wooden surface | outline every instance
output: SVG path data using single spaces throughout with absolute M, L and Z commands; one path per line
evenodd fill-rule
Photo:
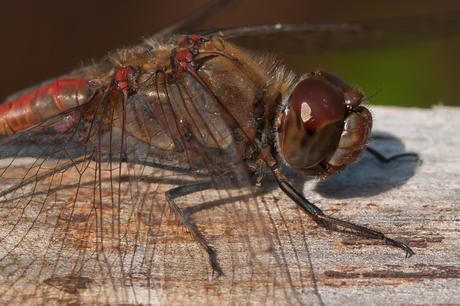
M 45 236 L 48 230 L 44 228 L 34 246 L 11 259 L 11 267 L 30 262 L 28 272 L 5 268 L 8 262 L 2 260 L 0 286 L 1 304 L 68 304 L 87 305 L 94 304 L 193 305 L 278 304 L 326 305 L 451 304 L 460 303 L 460 245 L 458 237 L 460 229 L 460 108 L 438 107 L 429 110 L 376 107 L 372 109 L 375 120 L 374 130 L 378 135 L 397 137 L 375 140 L 370 145 L 388 156 L 407 151 L 420 153 L 421 163 L 409 158 L 382 165 L 368 154 L 343 172 L 327 180 L 309 180 L 292 174 L 293 184 L 328 214 L 374 228 L 409 244 L 417 254 L 406 260 L 403 251 L 343 233 L 331 232 L 319 227 L 306 216 L 268 179 L 256 190 L 258 207 L 270 236 L 276 257 L 267 253 L 268 243 L 263 240 L 257 220 L 247 220 L 245 228 L 224 227 L 233 210 L 219 214 L 210 209 L 198 225 L 206 233 L 216 250 L 225 275 L 218 278 L 212 272 L 206 254 L 189 234 L 167 212 L 151 220 L 140 213 L 135 233 L 144 233 L 150 224 L 162 224 L 161 232 L 145 234 L 155 240 L 132 239 L 135 243 L 128 241 L 120 254 L 115 248 L 96 254 L 81 249 L 73 255 L 71 247 L 54 252 Z M 18 280 L 12 284 L 5 281 L 15 272 Z M 40 252 L 48 255 L 43 259 Z
M 395 151 L 401 152 L 405 150 L 419 153 L 423 164 L 399 161 L 391 164 L 379 164 L 368 156 L 339 175 L 323 182 L 308 181 L 304 186 L 304 192 L 307 197 L 314 198 L 328 213 L 371 226 L 400 239 L 406 239 L 417 254 L 406 260 L 400 251 L 379 246 L 357 245 L 347 245 L 340 243 L 349 239 L 345 236 L 326 233 L 326 239 L 308 238 L 311 266 L 315 274 L 317 299 L 311 299 L 313 303 L 329 305 L 398 304 L 443 304 L 460 303 L 460 258 L 458 234 L 459 226 L 460 172 L 460 137 L 458 132 L 460 127 L 460 108 L 435 107 L 429 110 L 374 107 L 373 111 L 375 118 L 375 132 L 388 133 L 399 138 L 400 142 L 374 141 L 371 145 L 390 154 Z M 317 234 L 324 237 L 324 232 Z

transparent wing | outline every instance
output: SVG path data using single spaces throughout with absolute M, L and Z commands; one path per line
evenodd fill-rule
M 105 286 L 123 285 L 124 277 L 119 265 L 109 264 L 115 257 L 119 259 L 122 253 L 122 233 L 118 216 L 122 201 L 129 195 L 124 193 L 120 180 L 123 173 L 120 165 L 121 141 L 109 133 L 121 124 L 119 119 L 111 114 L 108 105 L 120 103 L 120 94 L 114 91 L 108 92 L 84 105 L 43 121 L 19 133 L 1 140 L 2 154 L 1 182 L 3 187 L 1 202 L 2 219 L 0 248 L 1 252 L 0 266 L 3 277 L 1 296 L 4 301 L 18 301 L 33 296 L 47 303 L 53 301 L 64 301 L 91 286 L 96 286 L 103 294 Z M 122 291 L 116 294 L 114 298 L 120 298 Z M 116 162 L 106 157 L 113 155 Z
M 209 35 L 221 37 L 241 46 L 255 50 L 304 55 L 317 54 L 324 52 L 384 48 L 391 48 L 405 46 L 426 41 L 432 41 L 460 34 L 460 12 L 444 14 L 422 15 L 410 17 L 386 19 L 344 23 L 309 23 L 287 24 L 259 25 L 223 29 L 199 31 L 201 35 Z
M 191 217 L 193 223 L 203 236 L 204 242 L 194 235 L 189 237 L 190 248 L 183 252 L 184 242 L 176 239 L 166 246 L 169 252 L 177 254 L 175 259 L 160 252 L 151 257 L 151 261 L 165 261 L 169 272 L 174 271 L 171 277 L 182 280 L 178 282 L 172 280 L 169 284 L 169 298 L 184 290 L 184 284 L 193 284 L 198 288 L 207 288 L 208 304 L 219 303 L 219 299 L 230 287 L 239 296 L 247 298 L 247 302 L 257 299 L 272 301 L 282 299 L 295 301 L 296 297 L 288 277 L 274 253 L 272 244 L 259 207 L 248 179 L 246 166 L 237 150 L 237 144 L 217 102 L 206 86 L 194 72 L 176 74 L 173 80 L 162 72 L 157 72 L 143 86 L 128 104 L 128 119 L 129 133 L 136 135 L 143 129 L 150 131 L 148 137 L 132 137 L 133 143 L 128 145 L 128 158 L 134 158 L 137 164 L 157 164 L 156 156 L 164 156 L 165 163 L 161 166 L 166 172 L 172 170 L 172 158 L 176 161 L 175 165 L 178 169 L 180 182 L 175 178 L 171 180 L 170 187 L 183 186 L 179 189 L 170 189 L 170 193 L 178 197 L 175 203 L 184 214 Z M 207 255 L 200 246 L 203 242 L 210 244 L 217 254 L 217 260 L 224 274 L 218 278 Z M 161 269 L 145 264 L 145 270 L 151 277 L 161 275 Z M 149 211 L 144 214 L 146 221 L 160 214 Z M 130 190 L 141 190 L 141 186 L 136 181 L 136 187 Z M 137 255 L 143 257 L 150 253 L 143 251 Z M 153 147 L 166 153 L 153 152 Z M 169 278 L 160 277 L 159 284 Z M 177 208 L 172 208 L 173 212 L 178 215 Z M 209 182 L 212 188 L 204 187 Z M 151 205 L 153 210 L 160 206 Z M 201 258 L 196 258 L 197 254 L 201 254 Z M 156 249 L 161 247 L 161 242 Z M 187 298 L 182 302 L 187 303 Z
M 255 50 L 274 52 L 278 53 L 308 55 L 325 52 L 382 48 L 391 48 L 411 45 L 415 43 L 438 40 L 460 34 L 460 12 L 455 12 L 385 19 L 354 22 L 330 23 L 301 23 L 258 25 L 219 29 L 201 30 L 200 25 L 227 5 L 233 1 L 230 0 L 214 0 L 193 13 L 152 35 L 151 38 L 159 40 L 167 40 L 176 34 L 197 34 L 205 36 L 219 36 L 240 46 Z
M 296 302 L 296 295 L 288 272 L 275 254 L 260 208 L 249 183 L 245 165 L 237 150 L 237 145 L 217 103 L 205 85 L 192 73 L 183 73 L 168 79 L 162 71 L 157 71 L 129 100 L 112 84 L 86 104 L 45 120 L 19 133 L 0 140 L 1 156 L 0 183 L 4 186 L 0 196 L 0 276 L 0 299 L 5 302 L 20 304 L 32 297 L 41 303 L 136 304 L 187 302 L 189 295 L 200 291 L 204 303 L 215 304 L 230 290 L 239 298 L 243 297 L 246 303 L 255 299 L 273 303 L 277 300 Z M 208 244 L 215 253 L 223 274 L 219 278 L 203 243 Z M 202 238 L 192 235 L 187 219 L 202 233 Z M 174 207 L 168 191 L 175 196 Z

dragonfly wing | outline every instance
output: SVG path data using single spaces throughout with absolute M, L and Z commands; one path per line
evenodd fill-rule
M 114 88 L 113 84 L 86 104 L 51 117 L 18 133 L 0 140 L 1 154 L 0 182 L 4 188 L 0 195 L 0 273 L 3 279 L 0 289 L 0 299 L 20 301 L 31 297 L 40 298 L 45 302 L 116 303 L 170 303 L 180 291 L 185 299 L 192 288 L 205 288 L 209 303 L 217 303 L 230 288 L 249 302 L 255 298 L 267 301 L 280 298 L 297 301 L 287 272 L 276 256 L 258 204 L 249 181 L 246 168 L 229 127 L 215 98 L 194 73 L 183 73 L 166 82 L 153 78 L 126 101 L 123 92 Z M 179 186 L 194 186 L 204 181 L 212 182 L 213 190 L 202 190 L 179 197 L 177 204 L 190 218 L 216 252 L 224 274 L 216 280 L 217 275 L 211 267 L 208 255 L 168 205 L 164 192 Z
M 108 136 L 118 122 L 107 106 L 121 101 L 119 92 L 109 90 L 98 99 L 94 99 L 83 105 L 44 120 L 18 133 L 0 140 L 0 147 L 7 148 L 1 152 L 1 182 L 3 187 L 0 208 L 3 213 L 0 243 L 0 269 L 5 277 L 0 293 L 3 300 L 26 298 L 32 296 L 49 301 L 63 301 L 78 296 L 78 292 L 96 284 L 118 283 L 121 289 L 124 275 L 119 273 L 119 265 L 108 265 L 112 257 L 120 258 L 120 236 L 115 222 L 120 201 L 124 196 L 119 184 L 115 183 L 120 177 L 119 167 L 122 145 L 114 142 L 115 136 Z M 111 152 L 117 162 L 106 160 Z M 121 299 L 122 292 L 114 296 Z M 113 191 L 110 196 L 107 190 Z
M 304 55 L 317 54 L 325 52 L 399 47 L 427 41 L 432 41 L 460 34 L 460 12 L 385 19 L 355 22 L 337 23 L 309 23 L 287 24 L 259 25 L 232 28 L 195 31 L 200 35 L 221 37 L 241 46 L 254 50 L 267 51 L 279 53 Z
M 217 101 L 195 71 L 176 74 L 171 80 L 162 72 L 155 73 L 130 100 L 127 109 L 127 134 L 142 135 L 149 137 L 131 137 L 127 149 L 128 162 L 133 165 L 133 171 L 141 165 L 152 165 L 153 167 L 140 167 L 138 171 L 144 171 L 148 179 L 141 181 L 135 179 L 139 175 L 131 175 L 131 191 L 137 190 L 139 210 L 142 222 L 160 222 L 160 215 L 165 220 L 164 208 L 159 204 L 144 200 L 147 193 L 143 191 L 152 184 L 148 181 L 160 178 L 167 183 L 170 189 L 179 186 L 193 187 L 202 182 L 211 182 L 214 188 L 207 190 L 201 190 L 179 197 L 177 204 L 185 214 L 189 214 L 191 219 L 217 254 L 217 259 L 225 275 L 218 278 L 219 285 L 208 281 L 218 276 L 211 267 L 207 255 L 191 235 L 186 241 L 177 239 L 177 227 L 164 224 L 156 234 L 162 234 L 155 238 L 153 231 L 147 239 L 150 246 L 136 252 L 133 263 L 143 262 L 142 267 L 131 265 L 130 269 L 157 281 L 156 286 L 169 280 L 170 295 L 175 295 L 185 283 L 190 283 L 199 288 L 207 288 L 210 300 L 219 303 L 215 298 L 224 294 L 226 288 L 232 288 L 251 300 L 258 297 L 264 301 L 281 296 L 295 299 L 288 277 L 274 251 L 260 208 L 249 181 L 245 163 L 237 149 L 238 145 Z M 165 267 L 174 272 L 172 276 L 158 278 L 164 271 Z M 158 166 L 158 155 L 166 162 Z M 179 252 L 186 243 L 188 252 Z M 172 165 L 172 160 L 176 160 L 175 169 Z M 149 130 L 148 135 L 140 130 Z M 178 268 L 178 262 L 184 266 Z M 159 262 L 163 265 L 152 265 Z M 178 282 L 173 279 L 183 280 Z

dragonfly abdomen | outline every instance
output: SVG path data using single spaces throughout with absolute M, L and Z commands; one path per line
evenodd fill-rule
M 93 93 L 93 89 L 85 78 L 67 79 L 60 78 L 51 84 L 37 89 L 15 100 L 0 105 L 0 134 L 5 136 L 13 134 L 36 123 L 77 106 L 81 105 L 89 101 Z

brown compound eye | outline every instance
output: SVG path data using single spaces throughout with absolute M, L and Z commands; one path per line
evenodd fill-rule
M 312 167 L 318 164 L 336 148 L 342 133 L 345 116 L 344 95 L 336 86 L 324 78 L 309 78 L 300 82 L 295 88 L 288 101 L 289 110 L 280 117 L 279 128 L 279 145 L 285 161 L 295 169 L 302 172 L 304 169 Z

